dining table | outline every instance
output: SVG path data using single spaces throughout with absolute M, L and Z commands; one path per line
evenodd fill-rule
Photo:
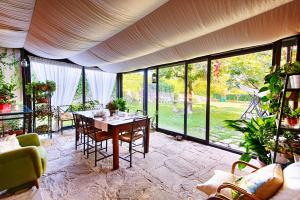
M 125 132 L 129 132 L 132 130 L 132 126 L 135 118 L 137 117 L 141 117 L 141 115 L 134 113 L 118 112 L 112 116 L 109 115 L 109 111 L 105 109 L 103 110 L 95 110 L 81 111 L 75 112 L 76 114 L 81 115 L 85 117 L 93 118 L 94 120 L 94 124 L 95 128 L 108 132 L 112 134 L 113 159 L 113 170 L 115 170 L 119 169 L 119 134 Z M 147 116 L 147 121 L 148 121 L 145 133 L 146 134 L 145 138 L 144 149 L 145 153 L 149 153 L 150 133 L 150 120 Z M 76 137 L 77 140 L 79 140 L 79 137 Z

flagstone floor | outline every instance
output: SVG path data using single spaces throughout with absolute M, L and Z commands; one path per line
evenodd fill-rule
M 133 167 L 129 169 L 129 163 L 125 161 L 120 160 L 120 170 L 112 171 L 112 157 L 98 162 L 98 166 L 94 168 L 93 155 L 87 160 L 80 149 L 75 150 L 74 145 L 74 130 L 65 131 L 63 135 L 55 134 L 51 140 L 45 136 L 41 136 L 41 141 L 48 153 L 48 161 L 47 172 L 40 180 L 40 189 L 36 190 L 35 188 L 7 198 L 11 200 L 40 199 L 47 200 L 66 199 L 75 200 L 116 199 L 153 199 L 157 200 L 180 199 L 205 199 L 206 195 L 200 192 L 195 188 L 198 183 L 204 182 L 210 178 L 213 174 L 215 169 L 219 169 L 229 171 L 232 163 L 238 159 L 239 155 L 189 141 L 177 141 L 172 137 L 161 133 L 155 132 L 151 134 L 150 151 L 144 160 L 142 154 L 134 154 L 133 159 Z M 129 146 L 123 145 L 121 149 L 121 154 L 126 154 Z

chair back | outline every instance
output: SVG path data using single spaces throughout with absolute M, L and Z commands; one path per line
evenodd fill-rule
M 78 130 L 81 128 L 83 128 L 82 117 L 81 115 L 74 113 L 73 114 L 74 121 L 75 127 L 75 129 Z
M 134 135 L 141 131 L 141 133 L 142 131 L 144 136 L 147 128 L 148 128 L 149 120 L 148 116 L 137 116 L 139 117 L 135 117 L 133 120 L 131 132 L 131 139 L 133 139 Z
M 95 122 L 93 118 L 88 117 L 84 116 L 82 116 L 83 124 L 83 128 L 84 134 L 92 134 L 95 132 L 92 130 L 96 130 L 94 128 L 94 122 Z

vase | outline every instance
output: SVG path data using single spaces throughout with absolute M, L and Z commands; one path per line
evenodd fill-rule
M 298 153 L 293 153 L 294 161 L 295 162 L 300 162 L 300 155 L 296 154 Z
M 115 110 L 109 110 L 110 114 L 110 116 L 114 116 L 112 115 L 117 111 Z
M 6 103 L 4 104 L 0 104 L 0 111 L 3 112 L 7 112 L 11 111 L 11 104 L 10 103 Z
M 291 88 L 300 88 L 300 75 L 292 75 L 294 76 L 290 76 L 290 80 Z

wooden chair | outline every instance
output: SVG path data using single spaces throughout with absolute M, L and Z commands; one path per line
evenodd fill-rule
M 85 140 L 84 136 L 85 138 L 83 127 L 84 129 L 83 125 L 83 121 L 81 115 L 80 115 L 73 113 L 73 116 L 75 124 L 75 148 L 77 151 L 77 147 L 81 145 L 84 145 L 84 153 L 85 151 Z M 80 144 L 79 142 L 80 140 Z
M 221 190 L 228 188 L 232 190 L 234 190 L 240 193 L 241 194 L 238 198 L 238 200 L 262 200 L 253 194 L 248 193 L 247 191 L 231 183 L 223 183 L 218 187 L 216 195 L 212 197 L 210 197 L 206 200 L 232 200 L 227 197 L 221 194 Z M 260 168 L 250 164 L 243 161 L 235 161 L 232 166 L 231 173 L 234 175 L 236 167 L 239 164 L 243 164 L 254 169 L 255 170 L 251 172 L 254 172 Z
M 93 118 L 83 117 L 84 125 L 84 131 L 87 136 L 86 146 L 87 158 L 89 158 L 89 154 L 94 153 L 95 153 L 95 166 L 97 166 L 97 161 L 107 158 L 113 155 L 114 154 L 108 154 L 101 151 L 105 149 L 106 153 L 107 151 L 107 140 L 112 139 L 112 134 L 109 133 L 96 128 L 94 127 L 95 122 Z M 98 159 L 97 155 L 99 152 L 102 156 L 102 157 Z M 105 140 L 105 147 L 102 146 L 102 142 L 104 142 Z M 93 151 L 89 151 L 93 149 L 95 150 Z
M 120 135 L 119 138 L 119 139 L 121 142 L 125 142 L 129 144 L 129 155 L 128 155 L 124 157 L 119 157 L 122 159 L 126 161 L 130 162 L 130 167 L 132 167 L 132 154 L 138 152 L 138 153 L 142 153 L 145 159 L 145 153 L 144 151 L 142 152 L 135 149 L 132 147 L 136 147 L 141 145 L 144 146 L 145 141 L 145 137 L 149 119 L 148 118 L 147 116 L 141 116 L 143 117 L 138 117 L 134 118 L 130 131 Z M 140 139 L 142 139 L 142 143 L 140 144 L 134 144 L 135 140 L 136 141 Z M 129 160 L 126 158 L 129 157 Z
M 62 131 L 61 132 L 61 134 L 63 134 L 63 130 L 64 126 L 63 127 L 64 122 L 71 121 L 72 126 L 73 126 L 75 122 L 74 121 L 74 117 L 72 115 L 72 107 L 71 109 L 70 105 L 65 105 L 61 106 L 57 106 L 57 120 L 58 130 Z M 64 111 L 64 109 L 66 109 L 69 108 L 69 111 Z

